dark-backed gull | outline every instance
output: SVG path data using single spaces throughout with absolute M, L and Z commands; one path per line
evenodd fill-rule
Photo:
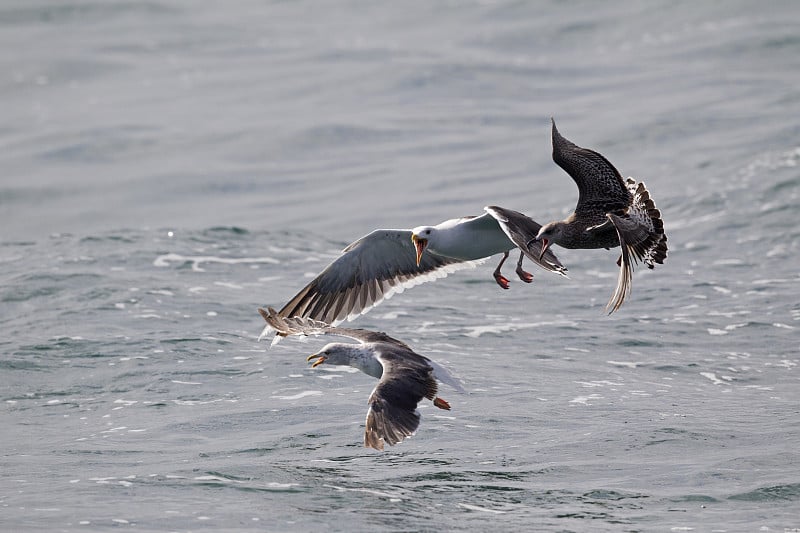
M 644 184 L 629 177 L 625 181 L 619 172 L 607 159 L 597 152 L 577 146 L 560 135 L 553 119 L 552 127 L 553 160 L 570 175 L 577 185 L 580 197 L 573 213 L 562 221 L 551 222 L 542 227 L 531 244 L 540 243 L 542 253 L 549 251 L 550 244 L 557 244 L 565 248 L 613 248 L 621 245 L 621 255 L 617 262 L 620 268 L 616 288 L 606 307 L 610 314 L 618 310 L 630 292 L 634 262 L 642 261 L 650 268 L 663 263 L 667 256 L 667 238 L 665 234 L 661 215 Z
M 366 330 L 334 327 L 319 321 L 298 317 L 286 318 L 270 307 L 268 311 L 258 308 L 259 312 L 278 335 L 331 335 L 347 337 L 359 341 L 359 344 L 347 343 L 330 343 L 307 358 L 314 368 L 324 363 L 336 365 L 348 365 L 380 380 L 369 396 L 364 439 L 364 446 L 383 451 L 384 443 L 393 445 L 414 434 L 420 424 L 420 416 L 417 410 L 418 403 L 424 398 L 432 400 L 433 405 L 441 409 L 450 410 L 450 403 L 437 396 L 437 379 L 462 392 L 464 387 L 443 367 L 425 357 L 414 352 L 408 345 L 383 333 Z

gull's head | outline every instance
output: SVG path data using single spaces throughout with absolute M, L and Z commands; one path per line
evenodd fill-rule
M 429 246 L 431 239 L 435 239 L 436 232 L 436 228 L 428 226 L 421 226 L 413 229 L 411 238 L 416 250 L 416 260 L 417 266 L 419 266 L 424 250 Z
M 325 346 L 318 352 L 307 357 L 307 362 L 312 362 L 312 369 L 324 363 L 335 365 L 350 365 L 352 361 L 355 345 L 344 343 L 330 343 Z
M 529 240 L 528 246 L 535 242 L 539 242 L 541 247 L 540 254 L 540 259 L 542 258 L 549 247 L 553 243 L 559 243 L 563 234 L 564 228 L 564 223 L 560 221 L 551 222 L 541 227 L 536 237 L 530 241 Z

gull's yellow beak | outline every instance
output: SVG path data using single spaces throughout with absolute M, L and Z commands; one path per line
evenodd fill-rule
M 416 262 L 417 266 L 419 266 L 421 259 L 423 253 L 428 243 L 428 239 L 419 238 L 416 234 L 412 234 L 411 238 L 414 245 L 416 249 Z
M 320 354 L 313 354 L 307 357 L 307 362 L 311 362 L 313 358 L 317 360 L 312 363 L 312 368 L 314 368 L 320 365 L 325 362 L 326 359 L 324 355 Z

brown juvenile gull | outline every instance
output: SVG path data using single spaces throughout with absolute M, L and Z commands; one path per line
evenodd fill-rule
M 342 336 L 357 340 L 361 344 L 343 343 L 330 343 L 306 359 L 313 362 L 312 368 L 325 363 L 336 365 L 348 365 L 380 380 L 369 396 L 369 408 L 366 419 L 364 446 L 383 451 L 384 443 L 394 445 L 415 433 L 420 423 L 420 415 L 416 409 L 419 402 L 424 398 L 432 400 L 435 407 L 450 411 L 450 403 L 437 396 L 437 379 L 460 391 L 464 391 L 459 382 L 442 367 L 433 361 L 414 352 L 408 345 L 383 333 L 366 330 L 334 327 L 319 321 L 298 317 L 286 318 L 270 307 L 268 312 L 260 308 L 259 312 L 278 335 L 329 335 Z
M 541 225 L 521 213 L 495 206 L 487 206 L 483 215 L 448 220 L 434 226 L 420 226 L 413 229 L 377 229 L 347 246 L 340 256 L 299 292 L 280 311 L 280 315 L 288 317 L 299 316 L 319 320 L 335 326 L 346 319 L 352 320 L 393 295 L 413 286 L 445 276 L 457 270 L 474 266 L 490 256 L 501 253 L 503 257 L 493 274 L 496 281 L 502 288 L 507 289 L 509 282 L 499 271 L 512 248 L 518 247 L 521 252 L 515 273 L 525 282 L 530 283 L 534 276 L 522 269 L 522 257 L 527 257 L 545 270 L 564 276 L 567 270 L 551 251 L 542 250 L 540 243 L 534 242 L 529 248 L 526 244 L 535 237 Z
M 643 261 L 651 270 L 655 263 L 662 264 L 667 256 L 667 238 L 664 231 L 661 215 L 644 184 L 629 177 L 625 181 L 614 166 L 599 153 L 578 146 L 561 136 L 552 120 L 553 160 L 569 174 L 578 186 L 579 198 L 574 212 L 562 221 L 551 222 L 542 227 L 532 243 L 540 243 L 542 252 L 548 251 L 550 244 L 557 244 L 566 248 L 613 248 L 621 245 L 621 255 L 617 262 L 620 268 L 617 286 L 606 307 L 610 314 L 619 309 L 631 289 L 634 262 Z

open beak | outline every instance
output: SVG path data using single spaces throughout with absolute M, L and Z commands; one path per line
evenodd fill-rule
M 419 266 L 421 259 L 423 253 L 428 243 L 427 239 L 420 238 L 413 234 L 411 238 L 414 245 L 416 249 L 416 262 L 417 266 Z
M 324 355 L 320 354 L 313 354 L 307 357 L 307 362 L 311 362 L 313 359 L 317 359 L 313 363 L 311 367 L 314 368 L 320 365 L 325 362 L 326 359 Z
M 540 239 L 541 243 L 541 250 L 539 259 L 542 260 L 543 257 L 549 246 L 550 242 L 547 238 L 542 238 Z

